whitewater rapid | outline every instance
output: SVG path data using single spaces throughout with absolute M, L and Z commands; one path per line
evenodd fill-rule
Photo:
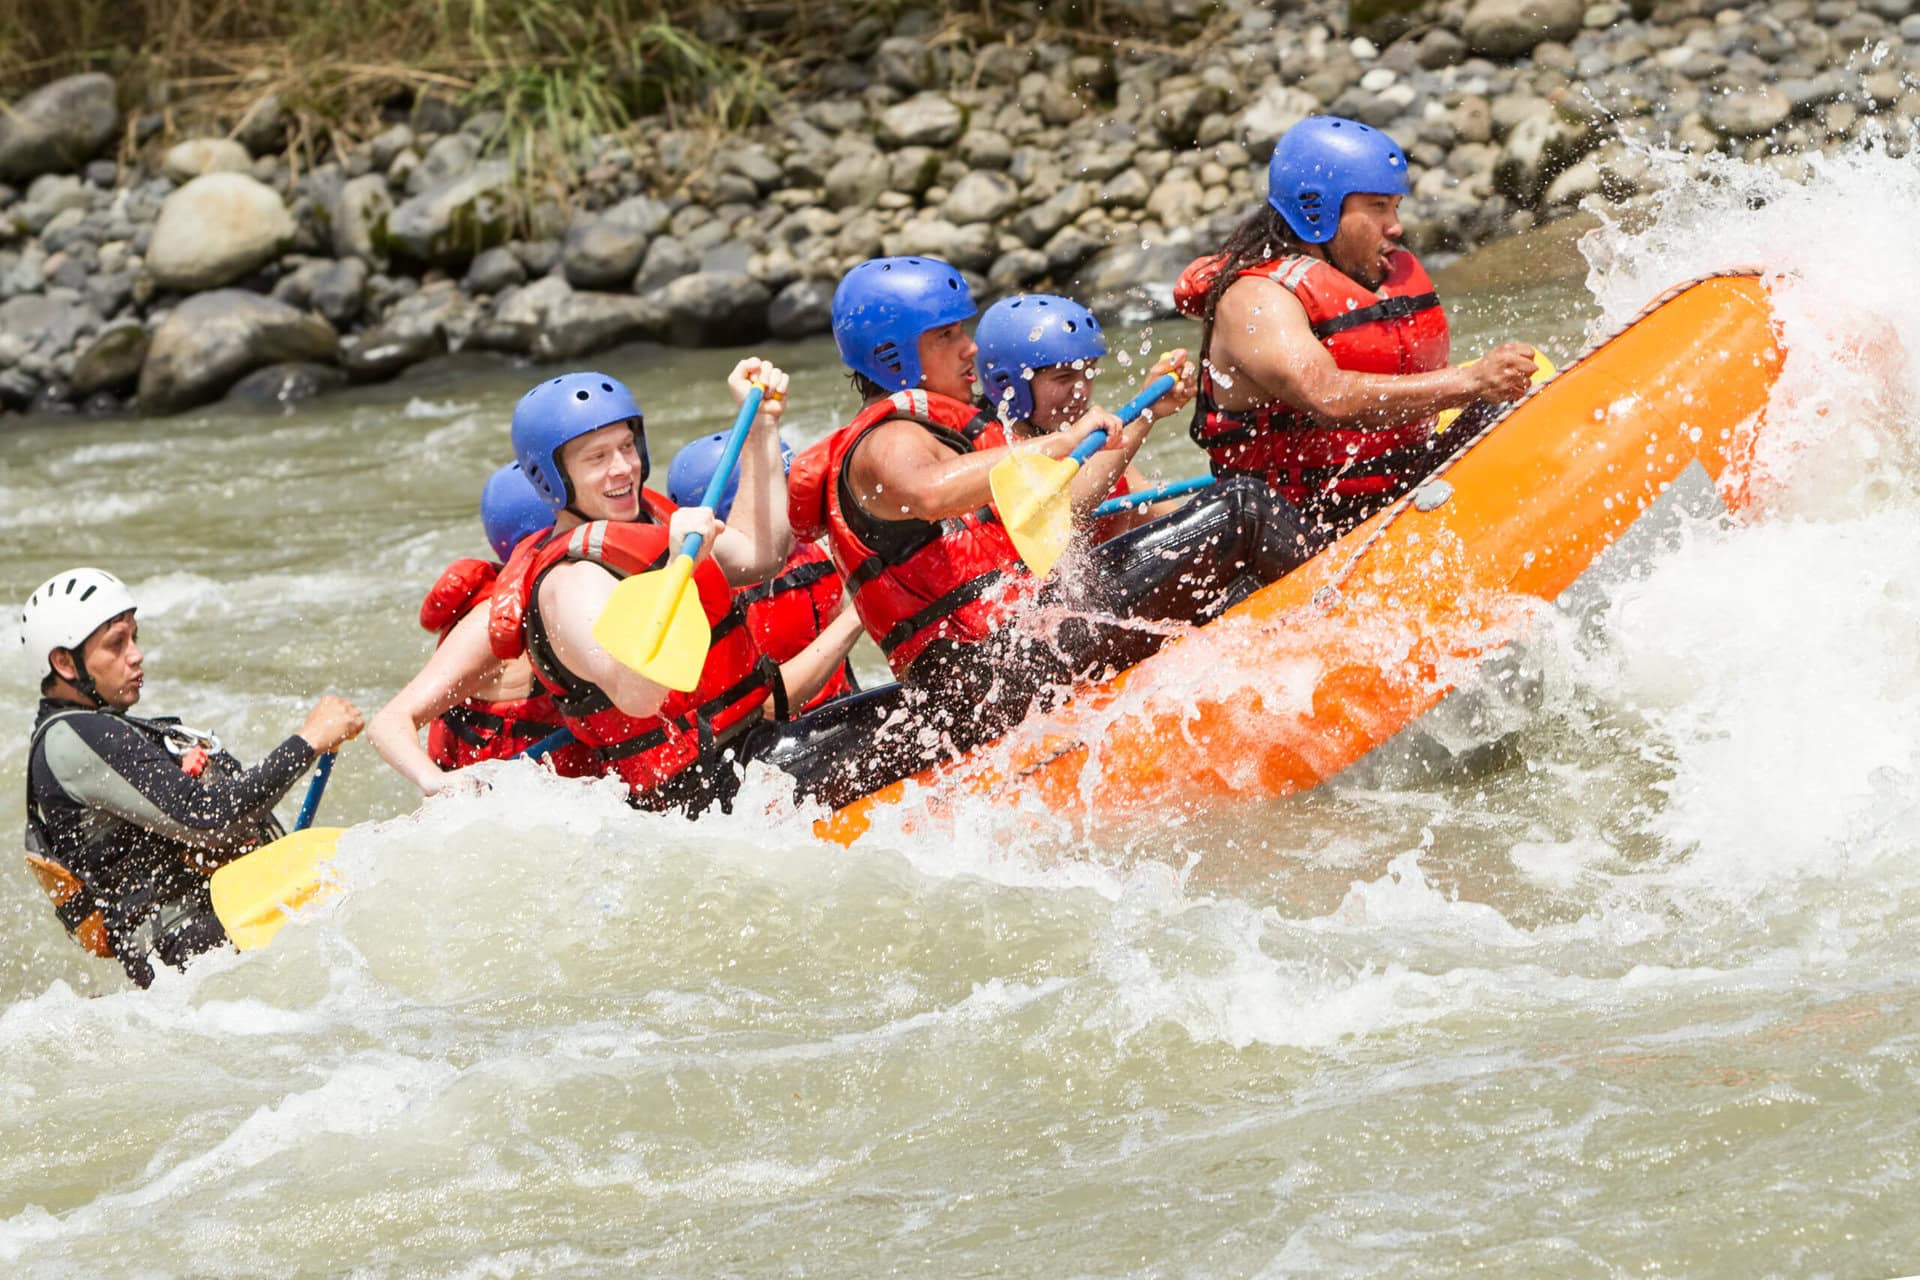
M 1305 797 L 1119 822 L 1089 841 L 1047 814 L 962 806 L 932 833 L 884 830 L 850 850 L 821 843 L 767 783 L 750 782 L 741 811 L 697 824 L 627 810 L 616 788 L 489 766 L 484 788 L 419 803 L 363 753 L 344 757 L 323 821 L 354 824 L 338 855 L 349 888 L 257 953 L 216 955 L 140 994 L 70 944 L 19 868 L 0 873 L 0 1265 L 15 1275 L 1010 1275 L 1893 1274 L 1920 1269 L 1911 1239 L 1920 1029 L 1920 467 L 1920 248 L 1907 233 L 1920 173 L 1898 144 L 1808 160 L 1805 182 L 1732 161 L 1585 241 L 1586 283 L 1461 299 L 1456 352 L 1536 335 L 1560 361 L 1683 278 L 1762 265 L 1787 356 L 1743 510 L 1685 515 L 1577 608 L 1547 612 L 1500 676 L 1475 677 L 1412 738 Z M 500 450 L 515 377 L 501 375 L 279 419 L 32 426 L 0 439 L 0 580 L 21 596 L 60 558 L 119 566 L 141 597 L 153 711 L 182 711 L 257 759 L 324 689 L 376 706 L 423 658 L 417 596 L 444 563 L 479 546 L 471 501 Z M 624 368 L 647 404 L 658 459 L 725 410 L 715 362 L 696 353 L 641 353 Z M 31 678 L 10 614 L 0 618 L 0 709 L 20 731 L 0 743 L 0 822 L 17 829 Z M 844 398 L 827 350 L 787 351 L 802 434 L 824 432 Z M 1168 479 L 1190 473 L 1197 457 L 1173 430 L 1149 454 Z

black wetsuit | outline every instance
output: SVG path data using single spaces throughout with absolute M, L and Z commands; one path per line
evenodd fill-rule
M 1204 623 L 1309 559 L 1329 539 L 1257 478 L 1239 477 L 1222 481 L 1179 510 L 1089 549 L 1041 589 L 1032 611 L 975 645 L 936 640 L 916 660 L 901 683 L 846 697 L 788 723 L 762 726 L 745 744 L 745 758 L 770 763 L 795 777 L 796 794 L 838 808 L 892 782 L 1002 736 L 1036 710 L 1056 702 L 1079 683 L 1103 678 L 1148 658 L 1171 637 L 1163 623 Z M 1033 625 L 1034 613 L 1059 618 L 1047 631 Z
M 144 987 L 153 980 L 152 959 L 176 966 L 227 940 L 209 902 L 209 872 L 281 831 L 271 809 L 315 759 L 315 752 L 299 735 L 289 737 L 252 771 L 215 749 L 196 778 L 183 770 L 183 759 L 207 742 L 169 719 L 149 720 L 44 698 L 40 704 L 27 768 L 27 852 L 56 862 L 80 881 L 82 892 L 59 910 L 69 929 L 98 910 L 103 916 L 107 940 L 130 977 Z

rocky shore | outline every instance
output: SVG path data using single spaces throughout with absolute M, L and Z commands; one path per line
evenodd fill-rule
M 1653 141 L 1698 155 L 1727 151 L 1795 174 L 1812 154 L 1881 127 L 1900 148 L 1920 109 L 1920 0 L 1801 0 L 1727 5 L 1719 0 L 1443 0 L 1348 30 L 1347 5 L 1232 2 L 1204 40 L 1181 51 L 1070 40 L 971 47 L 934 40 L 923 14 L 849 32 L 847 59 L 826 69 L 829 97 L 789 101 L 772 122 L 732 137 L 642 126 L 597 140 L 569 198 L 520 207 L 497 116 L 424 100 L 384 132 L 296 172 L 282 112 L 268 100 L 221 136 L 170 138 L 160 113 L 126 112 L 108 75 L 79 75 L 43 86 L 0 113 L 0 412 L 175 412 L 230 395 L 281 403 L 353 382 L 384 379 L 451 349 L 563 363 L 633 339 L 726 346 L 825 333 L 833 283 L 852 262 L 881 253 L 934 253 L 966 269 L 983 299 L 1032 287 L 1071 293 L 1101 310 L 1159 311 L 1174 273 L 1264 198 L 1264 160 L 1278 134 L 1306 115 L 1327 110 L 1383 127 L 1408 150 L 1415 178 L 1404 216 L 1411 247 L 1428 254 L 1479 245 L 1595 201 L 1626 202 L 1646 194 L 1650 167 L 1633 142 Z M 1147 11 L 1193 9 L 1190 0 L 1115 0 Z

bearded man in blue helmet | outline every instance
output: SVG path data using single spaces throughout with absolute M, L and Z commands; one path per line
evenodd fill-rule
M 1524 396 L 1536 368 L 1531 348 L 1506 342 L 1469 367 L 1450 368 L 1448 326 L 1433 284 L 1414 255 L 1401 246 L 1400 202 L 1409 191 L 1406 156 L 1387 134 L 1355 121 L 1323 115 L 1304 120 L 1281 137 L 1270 158 L 1268 202 L 1232 233 L 1221 251 L 1190 265 L 1174 291 L 1180 309 L 1204 321 L 1203 366 L 1192 437 L 1208 452 L 1215 476 L 1254 475 L 1333 532 L 1350 528 L 1412 487 L 1442 458 L 1433 428 L 1436 413 L 1478 402 L 1503 403 Z

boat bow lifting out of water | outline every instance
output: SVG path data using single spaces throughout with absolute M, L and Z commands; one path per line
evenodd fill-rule
M 1484 659 L 1521 635 L 1533 613 L 1562 594 L 1687 472 L 1700 468 L 1736 506 L 1754 438 L 1783 360 L 1760 278 L 1745 272 L 1711 276 L 1676 287 L 1467 440 L 1418 487 L 1323 551 L 1313 561 L 1154 655 L 990 746 L 882 789 L 818 822 L 819 835 L 848 844 L 863 836 L 881 813 L 913 799 L 936 811 L 949 798 L 968 795 L 1080 814 L 1286 795 L 1313 787 L 1337 774 L 1420 717 Z

